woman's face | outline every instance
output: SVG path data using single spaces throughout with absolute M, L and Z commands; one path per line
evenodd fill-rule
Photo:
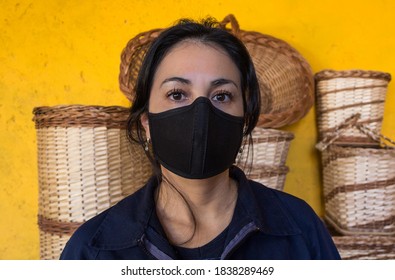
M 214 45 L 209 45 L 194 41 L 183 41 L 172 48 L 159 64 L 153 79 L 148 109 L 152 123 L 151 131 L 150 131 L 148 114 L 143 114 L 141 120 L 145 130 L 147 139 L 151 139 L 150 132 L 156 133 L 155 138 L 165 134 L 166 140 L 157 142 L 154 137 L 152 144 L 156 150 L 156 156 L 175 173 L 187 178 L 206 178 L 223 171 L 231 165 L 238 150 L 241 142 L 244 111 L 243 106 L 243 96 L 241 88 L 241 76 L 237 67 L 223 49 Z M 160 122 L 161 118 L 155 118 L 155 114 L 178 108 L 192 104 L 197 98 L 206 98 L 218 109 L 237 118 L 221 117 L 211 115 L 210 127 L 216 127 L 212 134 L 207 132 L 209 125 L 201 123 L 204 119 L 207 108 L 203 106 L 201 111 L 193 111 L 193 115 L 187 114 L 178 115 L 168 123 Z M 177 125 L 174 131 L 179 131 L 174 135 L 168 135 L 173 125 Z M 191 126 L 201 128 L 192 130 L 188 129 L 189 121 Z M 185 140 L 185 147 L 178 146 Z M 166 126 L 165 131 L 159 128 Z M 162 165 L 162 172 L 166 169 Z M 228 150 L 223 151 L 222 147 Z M 229 142 L 229 137 L 233 140 Z
M 224 50 L 219 47 L 212 45 L 208 45 L 195 41 L 183 41 L 177 45 L 167 54 L 159 65 L 155 74 L 150 94 L 149 107 L 149 112 L 153 113 L 157 113 L 183 106 L 190 105 L 197 97 L 205 97 L 211 100 L 212 104 L 221 110 L 229 114 L 242 117 L 244 115 L 240 76 L 239 70 Z

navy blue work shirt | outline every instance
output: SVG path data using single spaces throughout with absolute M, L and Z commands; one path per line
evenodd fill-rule
M 339 254 L 328 231 L 321 220 L 307 203 L 300 199 L 286 193 L 266 187 L 256 182 L 247 179 L 243 171 L 236 167 L 230 167 L 230 176 L 238 182 L 238 197 L 233 217 L 227 229 L 219 259 L 253 259 L 257 260 L 321 259 L 340 259 Z M 158 183 L 156 178 L 151 178 L 146 185 L 135 193 L 122 200 L 112 207 L 86 222 L 75 232 L 66 245 L 61 255 L 61 259 L 134 259 L 138 260 L 155 259 L 179 259 L 176 249 L 168 242 L 156 214 L 154 196 Z

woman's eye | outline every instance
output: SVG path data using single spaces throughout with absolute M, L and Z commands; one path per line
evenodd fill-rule
M 171 100 L 176 101 L 183 101 L 181 100 L 185 99 L 185 95 L 182 91 L 174 90 L 176 91 L 172 91 L 167 95 Z
M 216 93 L 212 98 L 214 101 L 221 102 L 226 102 L 230 101 L 231 97 L 231 93 L 229 92 L 218 92 L 220 93 Z

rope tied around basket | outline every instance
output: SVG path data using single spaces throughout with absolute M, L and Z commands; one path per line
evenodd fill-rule
M 378 133 L 367 126 L 363 124 L 358 123 L 359 118 L 360 120 L 361 114 L 357 113 L 344 120 L 341 124 L 336 127 L 334 133 L 325 137 L 318 143 L 317 143 L 315 147 L 322 152 L 328 148 L 332 144 L 348 129 L 352 127 L 356 128 L 364 134 L 371 138 L 373 140 L 378 143 L 384 148 L 394 149 L 395 143 L 393 140 L 385 136 L 380 133 Z M 394 146 L 389 146 L 380 140 L 383 139 L 394 145 Z

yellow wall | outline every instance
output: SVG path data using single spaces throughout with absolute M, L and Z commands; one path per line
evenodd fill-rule
M 119 55 L 127 41 L 139 32 L 169 25 L 181 17 L 200 18 L 210 14 L 220 20 L 229 13 L 235 14 L 242 29 L 259 31 L 285 40 L 297 49 L 310 63 L 314 72 L 327 68 L 341 70 L 354 68 L 385 71 L 395 74 L 395 39 L 393 17 L 395 10 L 395 1 L 387 0 L 376 1 L 312 0 L 299 1 L 295 0 L 215 1 L 146 0 L 68 1 L 59 0 L 15 1 L 3 0 L 0 6 L 0 211 L 0 259 L 37 259 L 39 255 L 38 230 L 36 223 L 38 190 L 36 147 L 36 135 L 31 113 L 34 106 L 69 104 L 117 105 L 128 106 L 128 102 L 118 88 Z M 287 163 L 291 170 L 284 190 L 306 200 L 319 214 L 323 214 L 318 154 L 314 148 L 316 140 L 315 112 L 313 108 L 304 119 L 286 129 L 294 132 L 296 137 L 292 143 Z M 387 100 L 383 132 L 394 139 L 395 105 L 394 87 L 390 83 Z

